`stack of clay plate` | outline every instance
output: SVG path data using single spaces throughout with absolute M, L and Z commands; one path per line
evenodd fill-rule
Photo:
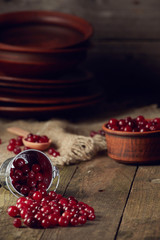
M 67 109 L 73 109 L 90 105 L 99 102 L 102 96 L 101 92 L 94 83 L 92 74 L 86 71 L 78 69 L 78 65 L 85 59 L 89 46 L 89 41 L 93 33 L 93 28 L 88 22 L 81 18 L 67 14 L 57 12 L 39 11 L 26 11 L 24 12 L 18 12 L 2 14 L 0 16 L 0 105 L 0 113 L 15 116 L 34 116 L 45 113 L 53 113 L 57 111 L 63 111 Z

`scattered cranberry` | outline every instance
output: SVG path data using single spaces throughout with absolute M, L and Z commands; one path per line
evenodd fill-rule
M 2 140 L 0 138 L 0 144 L 2 144 Z
M 60 156 L 60 153 L 56 151 L 52 146 L 50 149 L 49 147 L 48 153 L 53 156 L 55 157 Z
M 19 218 L 15 218 L 13 222 L 13 224 L 16 228 L 20 228 L 21 226 L 21 219 Z
M 105 136 L 105 131 L 101 129 L 100 130 L 96 132 L 97 131 L 91 131 L 90 133 L 90 137 L 93 137 L 98 134 L 102 136 Z
M 10 217 L 15 217 L 13 225 L 18 228 L 21 227 L 23 220 L 23 224 L 31 228 L 50 228 L 58 225 L 62 227 L 72 226 L 76 226 L 80 224 L 85 224 L 89 220 L 94 220 L 95 218 L 94 209 L 88 205 L 83 202 L 79 202 L 72 196 L 67 198 L 63 197 L 55 192 L 51 191 L 47 194 L 43 195 L 43 190 L 40 190 L 33 193 L 32 197 L 20 197 L 16 202 L 16 206 L 10 206 L 8 209 L 8 213 Z M 69 205 L 72 201 L 74 204 Z
M 140 115 L 135 118 L 127 117 L 124 119 L 122 119 L 118 120 L 113 118 L 109 120 L 109 121 L 106 125 L 107 128 L 114 131 L 118 131 L 133 132 L 142 132 L 155 131 L 160 130 L 160 118 L 155 118 L 151 120 L 148 120 L 143 117 L 145 116 Z
M 17 217 L 19 214 L 19 209 L 15 206 L 10 206 L 8 209 L 8 215 L 12 217 Z
M 13 144 L 9 144 L 7 147 L 8 152 L 9 151 L 13 151 L 15 147 Z

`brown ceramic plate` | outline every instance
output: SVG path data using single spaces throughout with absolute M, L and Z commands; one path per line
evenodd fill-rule
M 44 11 L 23 11 L 21 12 L 14 12 L 2 14 L 0 16 L 0 28 L 1 32 L 0 39 L 0 49 L 12 51 L 40 52 L 51 51 L 54 49 L 60 49 L 68 47 L 72 47 L 76 45 L 80 44 L 86 41 L 90 38 L 93 33 L 93 29 L 91 25 L 83 19 L 79 17 L 68 14 L 58 12 Z
M 47 116 L 46 117 L 53 113 L 54 114 L 57 112 L 65 113 L 65 111 L 72 110 L 77 110 L 92 106 L 96 105 L 97 104 L 102 101 L 103 97 L 101 96 L 97 96 L 99 97 L 83 102 L 73 103 L 57 105 L 43 106 L 25 106 L 27 107 L 21 106 L 16 106 L 8 105 L 6 106 L 1 103 L 0 104 L 0 110 L 1 116 L 5 116 L 14 118 L 18 117 L 25 118 L 37 117 L 38 116 L 43 117 Z
M 74 69 L 70 72 L 68 72 L 64 75 L 54 78 L 49 79 L 29 78 L 21 78 L 10 76 L 5 75 L 4 73 L 0 72 L 0 84 L 1 86 L 5 86 L 23 87 L 21 88 L 25 87 L 25 88 L 30 86 L 33 88 L 43 87 L 47 86 L 46 87 L 58 86 L 62 86 L 67 85 L 67 86 L 72 85 L 83 84 L 81 83 L 89 81 L 93 78 L 93 74 L 90 72 L 80 69 Z
M 54 104 L 68 104 L 77 103 L 82 103 L 88 101 L 89 101 L 102 95 L 102 93 L 100 90 L 99 92 L 97 91 L 96 93 L 94 92 L 89 95 L 83 96 L 65 97 L 54 97 L 56 96 L 44 97 L 40 96 L 38 97 L 18 96 L 18 97 L 14 95 L 15 96 L 10 95 L 6 96 L 8 95 L 2 94 L 0 96 L 0 102 L 2 103 L 6 103 L 13 104 L 11 103 L 24 104 L 37 104 L 41 106 L 42 105 L 49 104 L 53 105 Z

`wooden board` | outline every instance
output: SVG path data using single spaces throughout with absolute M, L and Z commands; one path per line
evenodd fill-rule
M 160 214 L 159 216 L 160 202 L 159 200 L 160 196 L 160 166 L 144 166 L 138 168 L 133 186 L 125 209 L 117 239 L 117 240 L 132 239 L 136 240 L 143 239 L 147 240 L 158 239 L 160 238 L 160 230 L 159 226 Z

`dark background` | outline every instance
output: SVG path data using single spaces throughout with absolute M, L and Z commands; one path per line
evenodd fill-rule
M 125 100 L 130 100 L 133 104 L 137 104 L 140 102 L 144 104 L 155 102 L 159 102 L 159 95 L 160 59 L 160 0 L 95 0 L 44 0 L 0 0 L 0 13 L 23 10 L 40 10 L 38 9 L 58 11 L 68 13 L 82 17 L 90 22 L 94 28 L 94 35 L 92 38 L 92 47 L 89 52 L 86 60 L 83 64 L 83 67 L 91 70 L 94 74 L 96 79 L 104 90 L 107 102 Z

